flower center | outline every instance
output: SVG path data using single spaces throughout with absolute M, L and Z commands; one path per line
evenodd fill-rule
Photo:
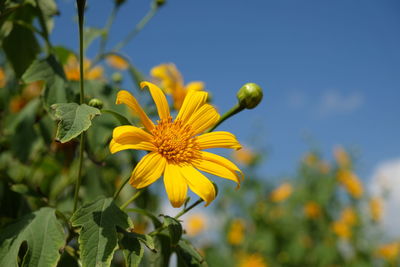
M 168 160 L 176 163 L 187 162 L 199 156 L 199 151 L 198 146 L 196 142 L 196 137 L 191 137 L 193 136 L 193 132 L 190 125 L 183 125 L 182 121 L 178 120 L 173 122 L 171 116 L 167 119 L 161 119 L 152 131 L 154 138 L 154 145 L 158 148 L 158 152 Z

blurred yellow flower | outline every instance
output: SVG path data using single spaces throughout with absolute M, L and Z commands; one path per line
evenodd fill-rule
M 0 67 L 0 88 L 3 88 L 6 84 L 6 76 L 4 71 L 3 68 Z
M 340 218 L 341 221 L 346 224 L 350 226 L 352 226 L 356 224 L 357 222 L 357 215 L 354 210 L 354 209 L 350 207 L 346 207 L 342 212 Z
M 334 148 L 334 156 L 338 166 L 343 169 L 343 168 L 346 169 L 350 167 L 351 165 L 351 160 L 348 154 L 342 146 L 338 146 Z
M 122 57 L 117 55 L 111 54 L 113 55 L 108 55 L 106 58 L 107 63 L 112 67 L 116 69 L 123 70 L 127 69 L 129 65 L 127 61 Z
M 204 89 L 204 83 L 197 81 L 188 83 L 185 87 L 181 73 L 179 71 L 173 63 L 168 63 L 164 64 L 161 64 L 155 67 L 151 71 L 151 76 L 155 78 L 161 85 L 166 94 L 168 94 L 172 96 L 174 108 L 178 111 L 180 109 L 187 93 L 191 90 L 199 91 Z
M 244 177 L 239 168 L 233 163 L 225 158 L 202 150 L 212 148 L 223 148 L 240 149 L 241 146 L 234 135 L 228 132 L 218 131 L 199 135 L 214 125 L 221 118 L 214 107 L 206 103 L 208 92 L 190 90 L 175 120 L 170 116 L 170 109 L 166 98 L 162 91 L 154 84 L 147 82 L 141 82 L 141 88 L 147 87 L 155 102 L 160 120 L 155 124 L 151 121 L 133 95 L 123 90 L 118 92 L 116 103 L 119 104 L 123 103 L 136 112 L 145 128 L 141 128 L 129 125 L 119 126 L 114 129 L 112 139 L 108 147 L 112 154 L 126 149 L 145 150 L 150 152 L 141 159 L 132 172 L 129 183 L 136 188 L 143 188 L 153 183 L 162 175 L 164 176 L 164 183 L 168 197 L 173 207 L 180 207 L 186 200 L 188 187 L 205 201 L 207 206 L 214 200 L 216 193 L 213 183 L 197 169 L 234 181 L 239 186 L 241 181 Z
M 370 211 L 372 219 L 377 222 L 381 220 L 383 212 L 383 202 L 381 198 L 379 197 L 374 197 L 370 200 L 369 205 Z
M 316 165 L 316 164 L 319 160 L 318 156 L 314 153 L 313 152 L 309 152 L 305 154 L 303 158 L 304 163 L 310 167 L 312 167 Z
M 268 267 L 268 266 L 264 259 L 260 254 L 255 253 L 253 254 L 241 256 L 241 258 L 239 261 L 238 267 Z
M 304 207 L 304 212 L 306 216 L 307 217 L 312 219 L 319 218 L 321 215 L 321 208 L 319 204 L 313 201 L 311 201 L 307 203 L 306 204 Z
M 349 170 L 339 170 L 337 176 L 337 177 L 339 181 L 345 188 L 348 193 L 354 198 L 359 198 L 362 196 L 364 189 L 363 191 L 363 186 L 356 174 Z
M 9 106 L 9 108 L 12 113 L 16 113 L 23 109 L 30 100 L 39 96 L 40 95 L 44 84 L 43 81 L 37 81 L 25 85 L 25 86 L 22 91 L 21 95 L 17 95 L 13 97 L 10 101 Z
M 236 219 L 232 221 L 228 231 L 227 237 L 229 244 L 234 245 L 239 245 L 243 242 L 244 238 L 245 230 L 245 225 L 243 220 L 239 219 Z
M 193 214 L 188 217 L 186 225 L 186 233 L 190 236 L 195 236 L 199 234 L 205 229 L 206 225 L 206 219 L 203 214 Z
M 67 60 L 67 62 L 64 66 L 64 71 L 68 80 L 77 81 L 81 80 L 80 79 L 80 75 L 79 62 L 76 56 L 72 54 L 70 54 Z M 103 69 L 101 66 L 97 66 L 89 69 L 91 65 L 91 64 L 90 60 L 86 59 L 84 61 L 84 70 L 85 74 L 84 78 L 87 80 L 94 80 L 99 79 L 103 77 Z
M 394 243 L 390 243 L 382 245 L 377 249 L 376 253 L 379 257 L 383 258 L 388 261 L 391 261 L 396 259 L 399 255 L 399 243 L 397 242 L 392 242 Z
M 273 202 L 281 202 L 287 199 L 292 194 L 293 190 L 292 185 L 288 183 L 283 183 L 271 193 L 270 198 Z
M 335 221 L 332 225 L 332 228 L 333 232 L 341 238 L 346 239 L 350 238 L 352 233 L 351 232 L 350 226 L 344 222 L 340 220 L 339 221 Z
M 255 161 L 257 157 L 257 154 L 249 148 L 245 147 L 239 150 L 236 150 L 232 152 L 232 156 L 235 161 L 243 165 L 248 166 L 252 165 Z

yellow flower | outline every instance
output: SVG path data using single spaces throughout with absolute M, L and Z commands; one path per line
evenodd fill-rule
M 370 200 L 369 205 L 371 216 L 373 220 L 377 222 L 378 220 L 379 222 L 382 217 L 383 209 L 383 203 L 382 199 L 378 197 L 375 197 Z
M 0 88 L 1 88 L 5 87 L 6 83 L 6 76 L 4 71 L 3 68 L 0 67 Z
M 339 146 L 334 148 L 334 156 L 339 168 L 349 168 L 351 165 L 351 160 L 348 154 L 342 146 Z
M 273 202 L 281 202 L 285 200 L 292 194 L 293 190 L 292 185 L 288 183 L 284 183 L 277 188 L 271 193 L 270 197 Z
M 346 170 L 340 170 L 338 173 L 337 177 L 338 179 L 342 184 L 350 195 L 354 198 L 359 198 L 362 196 L 363 192 L 363 186 L 361 182 L 356 175 L 352 171 Z
M 238 267 L 268 267 L 268 266 L 263 257 L 259 254 L 253 253 L 255 254 L 246 255 L 242 256 L 241 261 L 240 259 Z
M 228 234 L 227 236 L 228 242 L 232 245 L 239 245 L 243 242 L 244 238 L 245 231 L 245 225 L 243 221 L 239 219 L 234 219 L 236 220 L 233 220 L 229 228 Z
M 382 245 L 377 249 L 376 254 L 380 257 L 385 259 L 389 261 L 394 260 L 398 257 L 399 253 L 399 243 L 395 242 L 391 243 L 390 243 Z
M 141 159 L 132 172 L 129 183 L 136 188 L 142 188 L 154 183 L 162 174 L 164 178 L 164 183 L 168 197 L 173 207 L 180 207 L 186 199 L 188 187 L 205 201 L 207 206 L 214 199 L 216 194 L 214 186 L 209 179 L 196 169 L 234 181 L 239 185 L 244 176 L 236 165 L 223 157 L 202 150 L 212 148 L 225 148 L 240 149 L 241 146 L 234 135 L 228 132 L 215 132 L 200 134 L 217 123 L 220 117 L 214 107 L 206 103 L 208 92 L 190 90 L 176 118 L 172 119 L 166 97 L 156 85 L 148 82 L 141 82 L 141 88 L 148 87 L 156 105 L 160 119 L 155 125 L 146 114 L 135 98 L 128 91 L 119 91 L 117 97 L 116 104 L 125 104 L 137 113 L 145 129 L 129 125 L 116 127 L 113 132 L 113 137 L 109 146 L 111 154 L 125 149 L 146 150 L 150 152 Z
M 77 81 L 81 80 L 80 79 L 80 75 L 79 62 L 75 55 L 71 54 L 70 54 L 67 60 L 67 62 L 64 66 L 64 71 L 68 80 Z M 90 60 L 85 59 L 84 62 L 84 71 L 85 77 L 83 77 L 87 80 L 95 80 L 103 77 L 103 69 L 101 66 L 97 66 L 89 69 L 89 68 L 91 64 Z
M 315 166 L 319 161 L 319 160 L 318 156 L 314 153 L 312 152 L 308 152 L 307 154 L 306 152 L 306 156 L 305 154 L 303 158 L 304 163 L 311 167 Z
M 206 220 L 203 214 L 193 214 L 188 218 L 186 227 L 186 231 L 189 236 L 195 236 L 199 234 L 205 229 L 206 225 Z
M 340 220 L 339 221 L 335 221 L 332 225 L 332 229 L 335 234 L 344 239 L 347 239 L 351 237 L 352 233 L 349 225 L 344 222 Z
M 341 221 L 346 224 L 350 226 L 352 226 L 356 224 L 357 222 L 357 215 L 354 210 L 354 209 L 350 207 L 346 207 L 342 212 L 340 218 Z
M 127 61 L 122 57 L 117 55 L 108 55 L 106 59 L 108 64 L 116 69 L 123 70 L 127 69 L 129 65 Z
M 321 208 L 318 203 L 311 201 L 307 203 L 306 204 L 304 207 L 304 212 L 306 216 L 307 217 L 313 219 L 317 218 L 321 216 Z
M 199 91 L 204 89 L 204 83 L 197 81 L 188 83 L 185 87 L 181 73 L 178 70 L 175 65 L 171 63 L 161 64 L 155 67 L 151 70 L 151 74 L 155 79 L 161 83 L 161 87 L 164 89 L 165 93 L 172 95 L 173 103 L 176 110 L 180 109 L 187 93 L 191 90 Z
M 247 166 L 252 165 L 255 161 L 257 157 L 256 153 L 255 153 L 249 148 L 245 148 L 247 147 L 243 148 L 242 149 L 233 151 L 232 155 L 234 160 L 239 163 Z

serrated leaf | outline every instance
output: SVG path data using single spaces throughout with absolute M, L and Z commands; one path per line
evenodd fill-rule
M 81 228 L 78 242 L 79 243 L 81 258 L 83 267 L 88 266 L 110 266 L 113 254 L 117 247 L 117 227 L 124 229 L 126 229 L 133 226 L 128 216 L 115 205 L 112 198 L 108 198 L 104 199 L 100 199 L 82 207 L 75 212 L 71 218 L 72 226 Z
M 178 243 L 181 238 L 183 232 L 181 223 L 176 219 L 169 216 L 167 216 L 163 215 L 164 219 L 164 223 L 167 227 L 170 235 L 171 241 L 172 244 L 175 245 Z
M 66 80 L 64 72 L 62 67 L 57 60 L 52 56 L 47 57 L 47 58 L 34 61 L 29 67 L 23 75 L 22 79 L 25 83 L 29 83 L 37 81 L 45 81 L 45 88 L 43 94 L 43 100 L 46 108 L 48 111 L 52 104 L 59 103 L 63 103 L 68 102 L 71 93 L 66 86 Z
M 60 120 L 58 126 L 56 135 L 56 139 L 62 143 L 68 142 L 69 141 L 88 129 L 91 125 L 91 120 L 96 116 L 101 114 L 99 109 L 83 104 L 79 105 L 75 103 L 62 103 L 52 105 L 52 108 L 55 109 L 55 114 L 56 118 Z
M 185 240 L 180 240 L 176 249 L 176 250 L 178 257 L 178 261 L 184 266 L 188 266 L 192 267 L 197 266 L 207 266 L 207 265 L 204 260 L 204 259 L 199 253 L 192 245 L 189 241 Z
M 57 262 L 60 257 L 59 251 L 65 243 L 65 237 L 62 226 L 55 216 L 55 210 L 51 208 L 43 208 L 38 211 L 25 215 L 13 224 L 1 230 L 0 239 L 0 266 L 15 267 L 20 266 L 18 262 L 18 254 L 22 244 L 25 242 L 27 243 L 27 251 L 23 258 L 21 266 L 56 266 Z
M 139 266 L 140 263 L 144 253 L 144 249 L 137 237 L 137 236 L 132 233 L 124 233 L 124 235 L 120 242 L 121 249 L 123 250 L 124 258 L 125 258 L 126 266 L 131 267 L 135 267 Z

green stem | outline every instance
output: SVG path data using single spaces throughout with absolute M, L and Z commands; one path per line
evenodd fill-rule
M 84 11 L 86 0 L 77 0 L 78 13 L 79 25 L 79 40 L 80 62 L 80 104 L 84 104 L 84 77 L 83 60 L 84 56 L 83 47 L 83 31 L 84 15 Z M 78 176 L 77 181 L 75 185 L 74 202 L 73 213 L 76 211 L 78 202 L 79 190 L 81 185 L 82 179 L 82 172 L 84 152 L 85 139 L 84 138 L 84 133 L 81 133 L 80 138 L 79 162 L 78 172 Z
M 81 185 L 82 179 L 82 172 L 83 162 L 84 144 L 84 134 L 83 132 L 80 136 L 80 142 L 79 159 L 78 176 L 77 181 L 75 185 L 74 202 L 73 213 L 76 211 L 78 202 L 79 194 L 79 190 Z
M 131 198 L 122 205 L 120 207 L 121 210 L 124 210 L 128 205 L 139 197 L 143 191 L 144 190 L 139 189 L 141 190 L 137 190 L 135 194 L 134 194 L 132 198 Z
M 130 177 L 128 177 L 120 186 L 116 192 L 115 193 L 113 197 L 114 200 L 116 200 L 123 188 L 128 182 L 130 179 Z
M 179 218 L 192 209 L 204 201 L 201 199 L 198 200 L 194 203 L 188 207 L 184 209 L 175 216 L 174 218 L 177 219 Z
M 46 45 L 48 54 L 50 54 L 52 50 L 52 46 L 49 40 L 49 33 L 44 16 L 43 15 L 39 1 L 40 0 L 36 0 L 36 4 L 39 10 L 39 17 L 38 15 L 39 22 L 41 26 L 43 34 L 43 37 L 45 40 Z
M 212 131 L 217 127 L 223 122 L 230 117 L 240 112 L 246 108 L 238 104 L 237 103 L 234 107 L 224 114 L 216 124 L 211 128 L 207 131 L 205 132 L 208 133 Z
M 112 51 L 118 51 L 130 42 L 145 26 L 153 17 L 156 13 L 158 9 L 157 7 L 152 7 L 149 11 L 136 26 L 122 41 L 115 45 Z

